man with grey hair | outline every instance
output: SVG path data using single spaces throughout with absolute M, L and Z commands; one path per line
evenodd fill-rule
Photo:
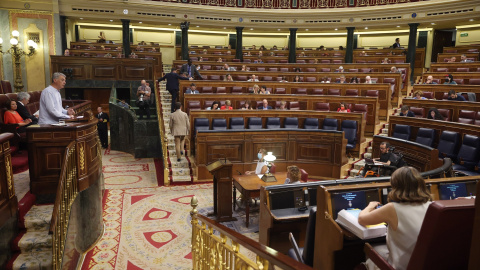
M 35 116 L 30 114 L 30 113 L 26 107 L 26 106 L 29 102 L 30 98 L 30 94 L 27 92 L 19 92 L 17 96 L 17 102 L 16 100 L 17 106 L 17 112 L 24 120 L 28 119 L 32 120 L 33 125 L 38 123 L 38 118 Z
M 39 124 L 56 124 L 61 119 L 70 119 L 74 117 L 74 111 L 71 107 L 66 111 L 62 106 L 62 101 L 61 96 L 59 91 L 65 86 L 66 82 L 66 77 L 63 73 L 55 72 L 52 77 L 52 84 L 46 88 L 42 91 L 40 99 L 39 114 Z

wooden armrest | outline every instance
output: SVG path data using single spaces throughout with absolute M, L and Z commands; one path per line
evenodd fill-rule
M 375 263 L 376 266 L 380 268 L 378 269 L 385 270 L 395 270 L 381 255 L 376 252 L 372 246 L 368 243 L 366 243 L 364 249 L 364 251 L 367 257 L 368 258 Z

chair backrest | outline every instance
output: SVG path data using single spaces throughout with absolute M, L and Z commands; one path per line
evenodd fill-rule
M 472 85 L 480 85 L 480 79 L 469 79 L 469 84 Z
M 340 89 L 328 89 L 327 95 L 338 96 L 342 95 L 341 94 Z
M 276 88 L 275 90 L 275 94 L 286 94 L 286 89 L 284 88 Z
M 257 71 L 265 71 L 265 67 L 257 67 Z
M 360 70 L 356 68 L 352 68 L 347 70 L 349 71 L 347 72 L 357 72 Z
M 438 109 L 438 110 L 442 116 L 443 116 L 445 121 L 451 121 L 451 110 L 447 109 Z
M 436 71 L 439 72 L 448 72 L 448 68 L 437 68 Z
M 308 68 L 307 67 L 306 72 L 316 72 L 316 68 Z M 307 76 L 307 80 L 308 82 L 308 78 Z
M 345 96 L 358 96 L 358 89 L 346 89 Z
M 304 60 L 297 60 L 297 63 L 306 63 L 306 61 Z
M 300 95 L 307 95 L 307 88 L 295 88 L 297 89 L 293 89 L 295 90 L 295 94 Z
M 347 149 L 350 149 L 355 147 L 357 139 L 356 137 L 357 131 L 357 121 L 351 120 L 343 120 L 341 124 L 341 130 L 344 131 L 344 135 L 347 140 Z
M 286 117 L 284 120 L 284 128 L 294 128 L 294 129 L 298 128 L 299 123 L 298 122 L 298 118 L 296 117 Z
M 477 113 L 474 123 L 476 125 L 480 125 L 480 113 L 477 112 Z
M 236 80 L 239 81 L 247 81 L 247 79 L 248 81 L 247 76 L 243 75 L 240 75 L 236 77 Z
M 220 118 L 221 119 L 215 118 L 213 119 L 212 120 L 212 130 L 226 130 L 227 128 L 227 124 L 226 119 Z
M 318 129 L 319 125 L 319 122 L 317 118 L 306 118 L 304 124 L 304 129 Z
M 453 160 L 455 160 L 456 156 L 456 150 L 459 140 L 459 133 L 445 130 L 441 133 L 437 148 L 439 152 L 439 157 L 441 158 L 448 157 L 452 159 Z
M 271 76 L 264 76 L 263 79 L 263 81 L 272 81 L 273 79 L 273 77 Z
M 469 68 L 467 67 L 460 67 L 455 71 L 460 72 L 469 72 Z
M 267 70 L 274 72 L 278 72 L 278 68 L 270 68 Z
M 1 80 L 0 83 L 0 87 L 2 91 L 3 94 L 12 93 L 12 89 L 10 81 L 6 80 Z
M 474 221 L 475 209 L 474 200 L 447 200 L 445 201 L 435 201 L 429 206 L 419 233 L 418 239 L 407 267 L 408 270 L 419 269 L 468 269 L 470 250 Z
M 312 94 L 315 95 L 322 95 L 324 94 L 324 90 L 323 89 L 315 88 L 312 90 Z
M 319 63 L 330 63 L 331 61 L 327 59 L 323 59 L 319 61 L 321 62 Z
M 394 126 L 393 137 L 396 138 L 405 140 L 409 140 L 410 138 L 411 131 L 411 127 L 407 125 L 400 125 L 398 124 Z
M 233 86 L 232 89 L 231 93 L 234 94 L 241 94 L 245 91 L 243 90 L 244 88 L 240 86 Z
M 458 84 L 464 84 L 464 79 L 455 79 L 452 81 L 454 81 Z
M 435 132 L 433 129 L 425 128 L 419 128 L 417 132 L 416 142 L 423 145 L 431 147 L 433 146 L 433 144 L 435 136 Z
M 287 72 L 290 70 L 287 68 L 280 68 L 280 72 Z
M 219 94 L 226 94 L 226 87 L 217 87 L 216 89 L 216 93 Z
M 316 82 L 316 77 L 306 77 L 305 80 L 307 82 Z
M 468 135 L 470 134 L 465 134 L 460 148 L 458 154 L 457 159 L 458 157 L 458 163 L 459 165 L 462 161 L 464 166 L 469 169 L 473 170 L 476 164 L 477 166 L 480 147 L 480 139 L 478 136 Z
M 300 169 L 301 177 L 301 181 L 306 182 L 308 181 L 308 177 L 309 175 L 304 169 Z
M 266 120 L 266 128 L 269 129 L 279 129 L 280 127 L 280 118 L 278 117 L 268 117 Z
M 352 112 L 355 113 L 364 113 L 364 115 L 365 117 L 368 112 L 368 106 L 365 104 L 354 104 L 351 109 Z
M 379 95 L 379 91 L 377 90 L 367 90 L 365 96 L 368 97 L 378 97 Z
M 194 121 L 194 128 L 195 134 L 197 130 L 209 130 L 209 119 L 207 118 L 195 118 Z
M 321 70 L 319 71 L 324 72 L 329 72 L 332 70 L 329 68 L 321 68 Z
M 315 237 L 316 217 L 317 207 L 313 207 L 310 211 L 309 216 L 307 223 L 304 246 L 302 257 L 305 264 L 313 267 L 314 255 Z M 302 169 L 300 169 L 301 172 L 304 171 L 306 175 L 307 180 L 308 178 L 308 174 Z M 302 181 L 307 181 L 303 179 L 305 175 L 302 175 Z
M 192 110 L 202 110 L 200 101 L 196 101 L 192 100 L 188 102 L 188 110 L 187 114 L 188 113 Z
M 330 111 L 330 104 L 328 103 L 321 102 L 317 102 L 315 105 L 315 110 L 318 111 Z
M 201 90 L 201 93 L 207 93 L 212 94 L 213 92 L 213 87 L 211 86 L 203 86 Z
M 262 123 L 262 119 L 259 117 L 252 117 L 248 118 L 248 129 L 261 129 L 263 128 Z
M 245 128 L 244 123 L 244 118 L 242 117 L 234 117 L 230 118 L 230 129 L 238 130 L 239 129 L 243 129 Z
M 211 70 L 211 65 L 203 65 L 202 68 L 204 70 Z
M 333 60 L 333 62 L 332 60 L 333 64 L 339 64 L 343 63 L 343 60 Z
M 476 113 L 475 111 L 465 110 L 460 110 L 459 113 L 459 117 L 458 122 L 461 123 L 469 124 L 473 124 L 475 120 Z
M 293 101 L 289 102 L 289 110 L 300 110 L 300 103 L 297 101 Z
M 209 80 L 220 80 L 220 75 L 210 75 L 208 76 Z
M 425 108 L 421 107 L 410 107 L 410 111 L 412 111 L 415 115 L 416 118 L 425 118 Z
M 325 118 L 323 122 L 323 125 L 322 129 L 325 130 L 338 130 L 338 119 Z
M 425 91 L 427 92 L 423 92 L 423 96 L 428 99 L 434 99 L 434 97 L 433 92 L 431 92 Z

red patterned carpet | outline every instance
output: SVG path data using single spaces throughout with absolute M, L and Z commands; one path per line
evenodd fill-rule
M 107 192 L 104 208 L 105 233 L 102 238 L 93 249 L 88 252 L 83 265 L 82 270 L 93 269 L 191 269 L 192 265 L 190 250 L 191 229 L 189 212 L 191 208 L 189 204 L 191 199 L 194 194 L 198 199 L 200 207 L 212 207 L 212 184 L 198 185 L 148 188 L 118 189 L 112 189 Z

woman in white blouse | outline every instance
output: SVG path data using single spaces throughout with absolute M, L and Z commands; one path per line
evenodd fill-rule
M 265 155 L 267 155 L 267 151 L 264 149 L 259 149 L 257 156 L 259 160 L 258 159 L 257 165 L 255 171 L 247 171 L 246 170 L 245 175 L 250 175 L 255 174 L 259 175 L 260 174 L 264 174 L 266 173 L 268 169 L 267 167 L 267 163 L 264 159 Z

